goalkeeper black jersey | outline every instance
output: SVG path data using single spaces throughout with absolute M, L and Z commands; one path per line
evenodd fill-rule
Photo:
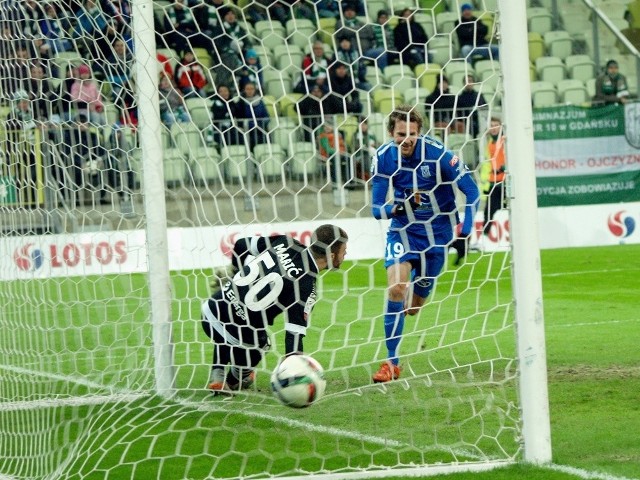
M 317 299 L 316 290 L 316 281 L 318 273 L 318 267 L 310 252 L 304 245 L 288 236 L 280 235 L 271 237 L 244 238 L 237 241 L 234 247 L 234 263 L 241 263 L 239 272 L 207 301 L 203 307 L 204 319 L 218 330 L 223 326 L 226 336 L 242 345 L 249 347 L 255 346 L 264 347 L 267 342 L 266 327 L 274 324 L 277 316 L 284 312 L 286 318 L 285 331 L 296 336 L 305 336 L 309 315 Z

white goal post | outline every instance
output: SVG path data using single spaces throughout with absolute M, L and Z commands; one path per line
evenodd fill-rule
M 50 111 L 46 119 L 5 123 L 19 108 L 22 92 L 16 70 L 0 71 L 1 93 L 0 242 L 0 334 L 0 479 L 132 478 L 380 478 L 484 471 L 519 462 L 550 463 L 551 449 L 527 37 L 526 0 L 472 1 L 474 13 L 491 27 L 494 42 L 500 42 L 500 57 L 484 75 L 461 55 L 453 27 L 464 1 L 355 1 L 358 20 L 374 24 L 379 10 L 387 10 L 390 25 L 397 26 L 405 8 L 428 32 L 427 52 L 437 52 L 436 61 L 407 65 L 400 55 L 387 77 L 374 60 L 366 62 L 366 79 L 354 91 L 361 111 L 328 115 L 312 127 L 299 104 L 313 94 L 295 92 L 303 58 L 319 40 L 328 56 L 336 54 L 335 22 L 308 1 L 284 10 L 260 9 L 262 1 L 183 1 L 194 22 L 235 15 L 251 41 L 251 54 L 262 59 L 258 94 L 269 114 L 268 122 L 239 114 L 240 72 L 247 64 L 229 67 L 231 98 L 220 103 L 223 55 L 216 58 L 220 37 L 207 48 L 202 25 L 182 38 L 209 82 L 199 95 L 184 93 L 184 109 L 167 119 L 165 101 L 159 91 L 164 66 L 179 67 L 178 50 L 156 43 L 177 32 L 173 0 L 52 2 L 59 13 L 96 5 L 89 23 L 97 27 L 103 14 L 117 31 L 107 44 L 80 44 L 84 36 L 74 34 L 81 17 L 71 18 L 59 37 L 41 42 L 48 6 L 35 2 L 42 23 L 28 23 L 33 29 L 17 28 L 18 11 L 0 7 L 6 32 L 0 50 L 8 65 L 38 65 L 45 53 L 57 72 L 48 79 L 59 89 L 70 79 L 63 70 L 88 65 L 104 74 L 98 80 L 105 121 L 85 106 L 63 121 Z M 480 182 L 490 119 L 500 115 L 506 136 L 508 208 L 499 210 L 489 249 L 473 251 L 459 267 L 449 257 L 423 310 L 407 318 L 400 349 L 403 375 L 389 384 L 373 384 L 371 376 L 386 358 L 383 325 L 386 279 L 382 259 L 387 225 L 371 216 L 371 186 L 360 150 L 368 148 L 360 130 L 365 122 L 380 144 L 387 140 L 386 116 L 397 104 L 411 102 L 426 116 L 426 134 L 437 136 L 469 165 Z M 308 409 L 288 409 L 272 397 L 268 378 L 284 351 L 284 320 L 280 317 L 269 331 L 271 348 L 257 367 L 255 386 L 232 396 L 214 396 L 207 389 L 212 351 L 211 340 L 202 332 L 200 306 L 209 295 L 214 268 L 228 265 L 232 243 L 242 236 L 288 234 L 307 244 L 313 230 L 324 223 L 336 223 L 350 235 L 344 268 L 318 276 L 318 298 L 305 339 L 305 351 L 323 365 L 327 382 L 326 395 Z M 444 73 L 461 92 L 467 73 L 477 74 L 475 89 L 485 95 L 486 105 L 477 109 L 479 134 L 471 134 L 470 113 L 464 131 L 439 131 L 423 100 Z M 76 130 L 93 132 L 102 143 L 98 163 L 75 163 Z M 130 66 L 131 99 L 126 99 L 127 82 L 111 76 L 111 65 Z M 336 152 L 327 162 L 320 148 L 322 128 L 330 135 Z M 214 115 L 215 105 L 236 105 L 229 125 Z M 117 61 L 120 44 L 132 52 L 123 64 Z M 333 2 L 340 7 L 333 20 L 345 21 L 344 2 Z M 34 56 L 20 60 L 25 43 Z

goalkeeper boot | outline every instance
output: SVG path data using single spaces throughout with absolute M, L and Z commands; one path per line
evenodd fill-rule
M 375 383 L 384 383 L 392 381 L 397 379 L 400 377 L 401 369 L 399 366 L 387 361 L 382 364 L 379 370 L 371 377 Z
M 254 385 L 255 379 L 255 371 L 252 369 L 237 369 L 233 368 L 227 377 L 227 387 L 232 391 L 246 390 L 250 388 Z M 242 380 L 240 381 L 238 380 L 237 376 L 241 376 Z
M 230 392 L 228 387 L 225 382 L 225 373 L 223 367 L 213 367 L 210 376 L 209 381 L 208 388 L 214 395 L 223 394 L 229 394 Z

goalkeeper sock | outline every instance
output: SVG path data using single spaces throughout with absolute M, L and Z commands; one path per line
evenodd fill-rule
M 399 361 L 396 352 L 402 335 L 404 324 L 404 303 L 391 301 L 387 301 L 387 311 L 384 316 L 384 324 L 386 340 L 386 345 L 388 352 L 388 358 L 394 365 L 398 365 Z

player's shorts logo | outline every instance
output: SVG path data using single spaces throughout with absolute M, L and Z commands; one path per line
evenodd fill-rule
M 620 238 L 627 238 L 634 232 L 636 225 L 635 220 L 630 216 L 626 214 L 626 211 L 619 211 L 608 216 L 608 228 L 613 235 Z
M 33 243 L 29 243 L 16 249 L 13 255 L 14 262 L 19 269 L 23 271 L 34 271 L 40 268 L 43 264 L 43 255 L 41 250 L 37 248 L 33 248 Z
M 220 242 L 220 249 L 224 256 L 231 257 L 238 232 L 235 232 L 230 234 L 223 237 Z

